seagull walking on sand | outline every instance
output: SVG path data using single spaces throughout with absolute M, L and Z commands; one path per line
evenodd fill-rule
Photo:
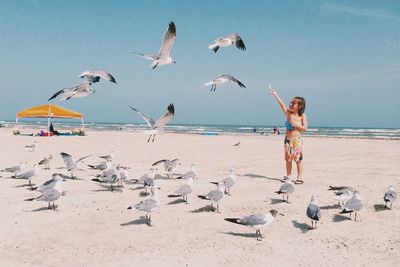
M 230 188 L 234 185 L 236 181 L 235 176 L 235 172 L 233 168 L 232 168 L 230 172 L 230 176 L 218 182 L 210 182 L 213 184 L 217 184 L 215 185 L 222 184 L 224 186 L 225 190 L 225 194 L 230 195 Z
M 165 173 L 166 174 L 168 178 L 173 179 L 174 172 L 176 167 L 180 164 L 178 159 L 169 160 L 167 159 L 162 159 L 164 160 L 160 160 L 152 164 L 152 166 L 156 166 L 160 164 L 162 164 L 164 165 L 164 169 Z
M 152 226 L 151 221 L 151 214 L 154 210 L 158 208 L 160 203 L 159 200 L 159 196 L 158 192 L 159 188 L 155 187 L 151 188 L 151 196 L 148 198 L 142 201 L 137 204 L 129 206 L 127 209 L 134 209 L 145 212 L 146 214 L 146 223 L 148 226 Z
M 256 230 L 256 237 L 257 241 L 261 241 L 263 237 L 261 233 L 260 228 L 265 227 L 271 224 L 278 213 L 278 211 L 274 209 L 271 209 L 271 210 L 265 213 L 246 216 L 239 218 L 225 218 L 225 220 L 229 222 L 243 225 L 257 229 Z
M 37 191 L 43 193 L 46 191 L 50 190 L 56 186 L 56 184 L 62 181 L 62 179 L 59 173 L 53 173 L 52 178 L 49 180 L 48 180 L 41 185 L 37 187 L 33 188 L 32 189 Z
M 114 159 L 114 154 L 112 153 L 109 154 L 100 156 L 99 157 L 107 161 L 112 161 L 113 157 Z
M 83 160 L 91 156 L 92 155 L 85 156 L 81 158 L 74 162 L 71 155 L 67 153 L 62 152 L 60 153 L 61 155 L 67 170 L 70 174 L 72 179 L 75 178 L 74 175 L 75 171 L 79 170 L 79 166 L 82 161 L 83 163 Z
M 321 211 L 318 202 L 318 196 L 317 194 L 313 194 L 311 198 L 311 200 L 307 208 L 306 213 L 307 217 L 311 219 L 312 224 L 311 225 L 311 229 L 313 229 L 317 228 L 317 222 L 320 220 L 321 216 Z M 314 227 L 314 223 L 315 221 L 315 225 Z
M 223 84 L 228 82 L 232 82 L 237 83 L 240 87 L 245 88 L 247 87 L 241 82 L 231 75 L 225 74 L 217 76 L 215 79 L 214 79 L 206 83 L 205 82 L 205 86 L 210 86 L 211 84 L 211 88 L 210 91 L 212 92 L 216 90 L 216 86 L 220 84 Z
M 358 191 L 354 191 L 353 197 L 347 201 L 343 208 L 343 210 L 339 213 L 343 214 L 346 213 L 350 213 L 350 218 L 351 220 L 351 215 L 354 211 L 355 215 L 354 221 L 357 221 L 357 213 L 362 209 L 363 205 L 361 198 L 361 197 Z
M 35 150 L 38 146 L 38 143 L 35 139 L 34 142 L 32 144 L 24 146 L 27 148 L 29 148 L 30 153 L 31 152 L 35 152 Z
M 211 191 L 206 195 L 198 195 L 199 198 L 212 201 L 211 202 L 210 209 L 210 211 L 213 211 L 213 205 L 216 204 L 216 211 L 219 212 L 219 202 L 223 199 L 224 195 L 224 188 L 222 184 L 218 184 L 218 185 L 217 189 Z
M 389 191 L 386 191 L 384 195 L 385 207 L 387 208 L 388 203 L 390 203 L 390 205 L 389 209 L 393 208 L 392 207 L 393 202 L 396 201 L 397 197 L 397 192 L 396 192 L 394 187 L 391 185 L 388 190 Z
M 108 162 L 104 162 L 96 165 L 89 165 L 88 163 L 88 167 L 92 168 L 90 169 L 95 169 L 103 171 L 112 167 L 113 167 L 113 163 L 110 161 L 106 161 Z
M 147 141 L 148 142 L 150 141 L 151 137 L 153 137 L 152 141 L 153 143 L 155 139 L 155 135 L 159 133 L 163 133 L 165 125 L 171 121 L 174 117 L 175 109 L 173 104 L 172 103 L 168 105 L 166 113 L 156 121 L 151 117 L 150 116 L 143 113 L 135 108 L 131 106 L 130 107 L 130 108 L 138 113 L 147 123 L 150 126 L 151 130 L 147 131 L 150 135 Z
M 286 176 L 285 175 L 284 185 L 283 183 L 279 190 L 274 193 L 281 194 L 282 194 L 283 198 L 284 201 L 286 195 L 286 202 L 289 203 L 288 198 L 289 200 L 289 195 L 293 193 L 294 191 L 294 185 L 290 178 Z
M 193 178 L 188 178 L 190 179 L 187 179 L 186 183 L 180 186 L 174 193 L 175 194 L 168 195 L 168 197 L 182 197 L 186 204 L 188 204 L 188 200 L 187 196 L 193 192 Z
M 57 98 L 61 101 L 70 100 L 68 99 L 75 98 L 80 98 L 85 97 L 93 93 L 95 93 L 95 90 L 91 87 L 91 83 L 84 81 L 78 85 L 67 88 L 64 88 L 56 93 L 48 99 L 48 101 L 53 100 L 51 99 Z
M 164 36 L 162 44 L 158 55 L 150 54 L 143 54 L 134 52 L 134 54 L 145 58 L 151 61 L 153 63 L 149 66 L 153 69 L 160 65 L 167 65 L 173 63 L 177 63 L 170 57 L 172 47 L 174 42 L 176 38 L 176 28 L 174 22 L 170 21 L 168 28 Z
M 88 70 L 81 73 L 79 77 L 84 79 L 89 83 L 95 83 L 100 81 L 100 78 L 102 78 L 108 81 L 113 83 L 117 83 L 115 79 L 111 74 L 104 70 L 100 69 L 94 69 L 92 70 Z
M 216 39 L 213 44 L 209 45 L 209 49 L 213 50 L 216 53 L 220 47 L 227 47 L 233 45 L 235 45 L 238 49 L 242 50 L 246 50 L 245 44 L 239 34 L 235 33 L 234 33 L 227 35 L 227 36 Z

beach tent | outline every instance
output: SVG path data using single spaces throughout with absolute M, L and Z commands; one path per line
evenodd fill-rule
M 44 104 L 46 105 L 41 105 L 29 108 L 21 111 L 16 114 L 16 123 L 18 123 L 18 119 L 21 118 L 48 118 L 48 126 L 50 126 L 50 120 L 53 118 L 77 119 L 80 119 L 83 127 L 84 122 L 83 121 L 83 117 L 82 113 L 79 113 L 59 106 L 50 104 Z

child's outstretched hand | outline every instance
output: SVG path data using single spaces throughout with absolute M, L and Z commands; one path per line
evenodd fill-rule
M 271 84 L 269 84 L 269 86 L 270 94 L 274 96 L 276 95 L 276 91 L 273 89 Z

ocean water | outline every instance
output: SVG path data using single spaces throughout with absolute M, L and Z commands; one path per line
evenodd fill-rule
M 338 127 L 309 127 L 308 131 L 302 133 L 303 136 L 324 137 L 349 138 L 391 139 L 400 139 L 400 129 L 386 128 L 360 128 Z M 263 135 L 272 135 L 274 126 L 247 125 L 249 126 L 231 125 L 176 125 L 172 124 L 165 127 L 165 132 L 197 134 L 241 135 L 252 135 L 256 134 Z M 106 123 L 99 123 L 85 123 L 86 130 L 107 131 L 128 131 L 132 132 L 148 130 L 147 124 Z M 22 131 L 27 130 L 37 129 L 37 133 L 41 130 L 47 130 L 47 121 L 22 121 L 17 125 Z M 55 130 L 70 130 L 80 128 L 80 123 L 67 121 L 65 122 L 59 122 L 53 122 Z M 14 127 L 15 122 L 10 122 L 4 121 L 2 125 L 10 128 Z M 282 134 L 284 134 L 285 126 L 278 126 Z

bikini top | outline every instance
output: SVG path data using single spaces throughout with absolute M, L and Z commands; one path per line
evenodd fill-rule
M 287 121 L 285 121 L 285 125 L 287 130 L 291 131 L 295 130 L 294 126 L 292 124 Z

